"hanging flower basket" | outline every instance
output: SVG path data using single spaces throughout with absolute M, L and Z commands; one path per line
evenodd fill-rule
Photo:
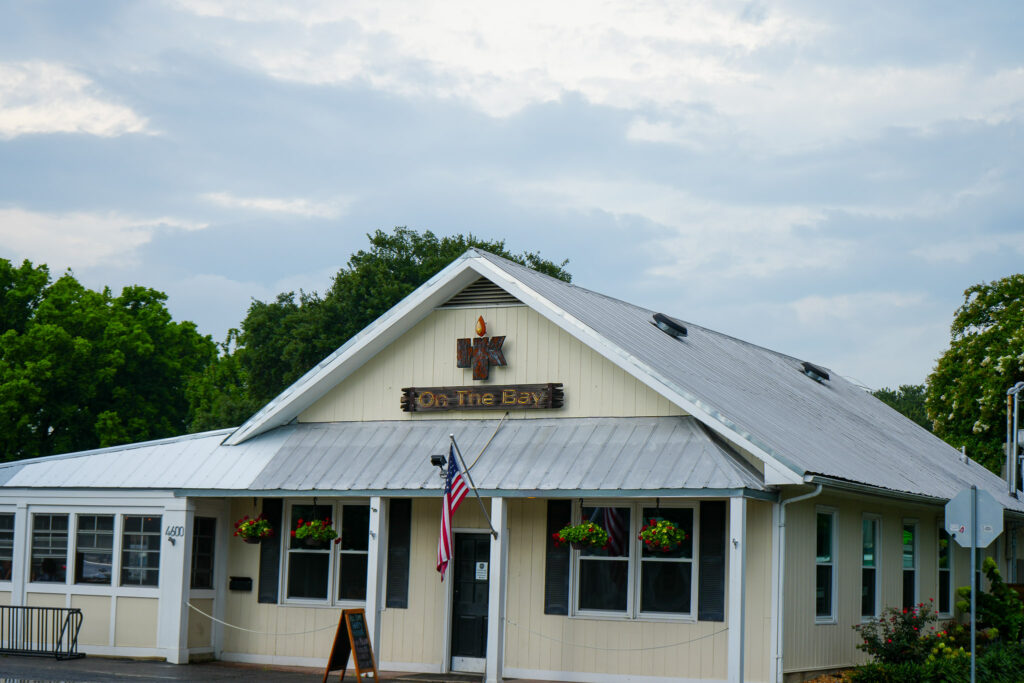
M 234 523 L 235 530 L 233 535 L 250 544 L 258 544 L 265 538 L 273 536 L 274 531 L 269 521 L 261 514 L 254 518 L 250 518 L 247 514 Z
M 568 525 L 551 535 L 557 547 L 569 542 L 574 549 L 580 550 L 593 547 L 606 548 L 608 543 L 608 534 L 601 526 L 593 522 L 586 522 L 576 525 Z
M 337 532 L 332 528 L 330 518 L 320 520 L 313 520 L 305 521 L 302 519 L 298 519 L 296 529 L 291 531 L 291 536 L 307 547 L 321 547 L 332 540 L 336 543 L 340 543 L 340 538 Z
M 650 518 L 647 524 L 642 527 L 638 536 L 648 550 L 658 552 L 670 552 L 677 549 L 688 536 L 677 524 L 669 520 Z

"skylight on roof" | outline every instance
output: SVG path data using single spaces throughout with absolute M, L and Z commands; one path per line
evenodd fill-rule
M 829 373 L 825 370 L 808 362 L 804 361 L 802 364 L 804 374 L 816 381 L 820 383 L 830 380 Z
M 654 323 L 659 329 L 673 337 L 680 339 L 687 336 L 687 328 L 680 322 L 662 313 L 655 313 L 653 317 Z

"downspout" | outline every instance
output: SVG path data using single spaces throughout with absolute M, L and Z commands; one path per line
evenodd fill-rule
M 777 578 L 777 592 L 778 598 L 776 644 L 775 681 L 781 683 L 783 678 L 784 628 L 785 602 L 785 591 L 786 511 L 788 504 L 804 501 L 820 495 L 824 486 L 819 482 L 814 490 L 806 494 L 782 501 L 779 505 L 780 512 L 778 525 L 779 531 L 779 546 L 776 550 Z

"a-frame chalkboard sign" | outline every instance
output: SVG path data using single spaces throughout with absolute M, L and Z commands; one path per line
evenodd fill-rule
M 364 609 L 347 609 L 342 612 L 326 667 L 322 683 L 326 683 L 332 671 L 340 669 L 339 681 L 343 681 L 350 655 L 354 653 L 354 666 L 358 681 L 372 673 L 374 682 L 378 681 L 379 677 L 367 628 Z

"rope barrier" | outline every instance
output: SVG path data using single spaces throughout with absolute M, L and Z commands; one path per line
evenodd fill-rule
M 663 645 L 632 648 L 612 648 L 593 646 L 564 641 L 533 630 L 525 627 L 520 626 L 507 618 L 506 623 L 516 628 L 556 643 L 573 647 L 612 652 L 632 652 L 664 649 L 676 647 L 692 643 L 719 635 L 728 631 L 728 627 L 715 632 L 684 641 Z
M 285 633 L 265 631 L 260 631 L 231 624 L 208 614 L 195 606 L 190 602 L 186 602 L 187 606 L 193 610 L 215 622 L 230 628 L 259 635 L 282 636 L 289 636 L 304 635 L 337 628 L 337 624 L 333 624 L 328 626 L 310 630 L 298 632 Z

